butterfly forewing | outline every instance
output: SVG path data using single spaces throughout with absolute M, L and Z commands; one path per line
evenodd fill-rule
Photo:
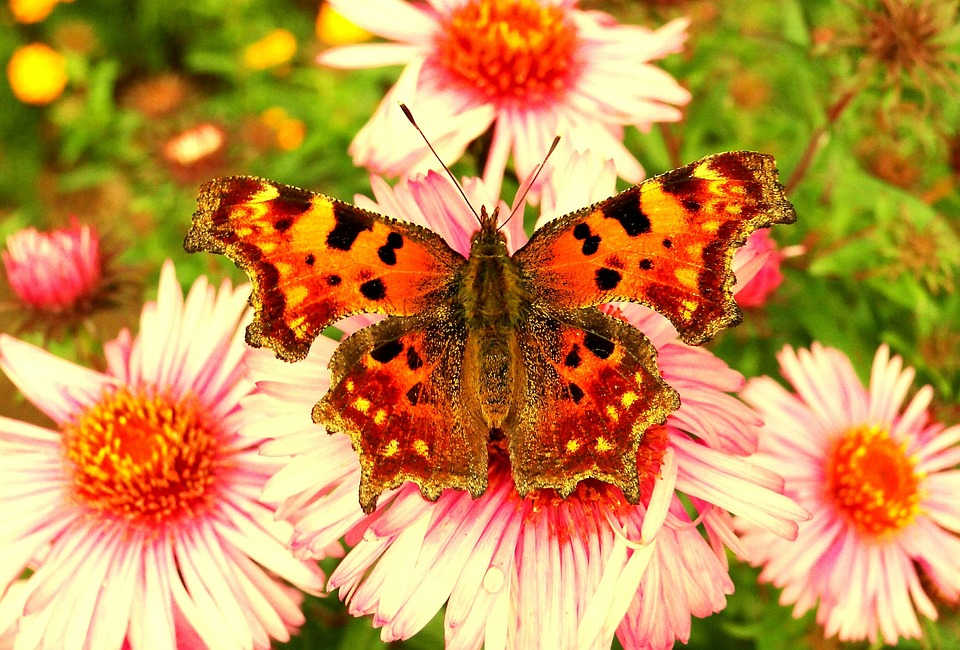
M 362 312 L 404 315 L 417 314 L 438 303 L 450 290 L 451 281 L 464 260 L 435 233 L 412 224 L 394 220 L 318 194 L 258 178 L 241 176 L 217 179 L 202 186 L 193 223 L 184 243 L 188 252 L 203 250 L 225 254 L 246 272 L 254 285 L 251 299 L 256 315 L 247 332 L 250 345 L 272 348 L 279 357 L 292 361 L 306 357 L 310 344 L 323 328 L 346 316 Z
M 732 294 L 732 257 L 738 247 L 758 228 L 795 221 L 795 214 L 779 184 L 773 157 L 751 152 L 732 152 L 711 156 L 646 181 L 600 203 L 558 219 L 538 230 L 514 257 L 525 273 L 536 301 L 560 309 L 573 309 L 616 301 L 634 301 L 652 307 L 670 319 L 687 343 L 699 344 L 740 319 Z

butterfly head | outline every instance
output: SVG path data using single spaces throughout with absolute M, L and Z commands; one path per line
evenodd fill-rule
M 505 235 L 498 229 L 499 211 L 499 206 L 489 214 L 486 207 L 482 205 L 479 216 L 480 228 L 471 238 L 471 256 L 505 256 L 507 252 Z

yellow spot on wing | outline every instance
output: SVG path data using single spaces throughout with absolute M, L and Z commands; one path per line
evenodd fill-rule
M 375 414 L 373 419 L 375 424 L 379 425 L 383 423 L 386 418 L 386 412 L 382 409 L 378 409 Z
M 365 414 L 368 410 L 370 406 L 370 401 L 362 397 L 358 397 L 354 402 L 354 407 L 359 411 Z
M 279 190 L 272 185 L 264 184 L 261 189 L 250 197 L 250 202 L 259 202 L 272 200 L 279 195 Z
M 608 416 L 612 421 L 617 422 L 619 419 L 619 414 L 616 409 L 614 405 L 608 405 L 606 408 L 606 412 Z
M 301 337 L 305 335 L 307 330 L 305 322 L 306 320 L 305 316 L 298 316 L 290 321 L 289 325 L 289 329 L 297 335 Z
M 354 389 L 355 385 L 353 381 L 354 380 L 347 380 L 345 383 L 345 387 L 348 392 L 352 392 Z
M 597 451 L 602 452 L 606 451 L 610 451 L 613 447 L 603 436 L 599 436 L 596 440 L 595 447 Z
M 632 391 L 628 391 L 622 395 L 621 400 L 621 404 L 626 408 L 635 403 L 638 398 L 638 394 Z
M 715 220 L 714 220 L 701 223 L 701 228 L 706 232 L 712 234 L 716 233 L 720 226 L 720 222 Z
M 684 267 L 679 267 L 674 272 L 675 276 L 680 283 L 686 286 L 692 287 L 696 286 L 698 275 L 697 270 Z
M 417 439 L 419 440 L 414 441 L 413 446 L 414 451 L 418 454 L 425 457 L 429 454 L 429 448 L 426 442 L 421 439 Z
M 394 455 L 398 452 L 399 448 L 398 439 L 392 439 L 386 446 L 381 453 L 385 457 L 390 457 Z
M 572 453 L 576 452 L 581 446 L 579 441 L 571 439 L 567 442 L 566 447 L 567 452 Z
M 287 307 L 292 307 L 298 305 L 306 299 L 309 294 L 307 287 L 303 285 L 294 285 L 288 289 L 285 296 Z M 304 320 L 301 316 L 299 320 Z

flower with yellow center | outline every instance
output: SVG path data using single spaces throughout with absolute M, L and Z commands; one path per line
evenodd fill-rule
M 43 105 L 52 102 L 62 94 L 68 80 L 65 57 L 44 43 L 33 43 L 17 48 L 7 64 L 7 76 L 13 93 L 20 101 L 28 104 Z
M 145 306 L 137 338 L 125 332 L 104 347 L 105 371 L 101 373 L 71 364 L 27 343 L 0 334 L 0 366 L 22 393 L 58 425 L 52 430 L 0 416 L 0 519 L 0 552 L 6 560 L 0 572 L 0 640 L 15 636 L 26 647 L 85 647 L 109 650 L 131 647 L 171 648 L 179 646 L 270 648 L 271 639 L 286 640 L 303 621 L 298 596 L 283 581 L 310 592 L 319 592 L 323 579 L 315 564 L 298 561 L 285 546 L 290 530 L 259 498 L 262 486 L 279 465 L 258 455 L 259 439 L 238 433 L 254 418 L 238 404 L 252 387 L 244 378 L 244 358 L 256 355 L 244 346 L 240 329 L 247 318 L 247 286 L 235 290 L 227 283 L 217 292 L 201 277 L 185 299 L 169 262 L 162 271 L 157 301 Z
M 603 12 L 578 10 L 576 0 L 476 0 L 409 2 L 398 0 L 329 0 L 328 5 L 362 28 L 391 42 L 337 47 L 321 53 L 319 63 L 337 68 L 359 68 L 403 64 L 407 67 L 349 148 L 355 162 L 377 173 L 394 176 L 437 167 L 437 162 L 397 107 L 398 100 L 407 104 L 446 164 L 460 157 L 470 142 L 492 129 L 492 138 L 482 177 L 496 196 L 511 152 L 518 177 L 525 178 L 541 160 L 555 136 L 561 135 L 561 147 L 573 151 L 591 150 L 614 162 L 618 176 L 635 183 L 645 175 L 641 165 L 622 144 L 625 126 L 648 130 L 654 123 L 677 121 L 690 96 L 674 79 L 650 62 L 682 49 L 688 20 L 679 18 L 656 30 L 620 24 Z
M 810 350 L 784 349 L 779 358 L 783 374 L 796 390 L 791 394 L 768 376 L 750 381 L 742 395 L 762 414 L 765 424 L 755 462 L 784 475 L 786 492 L 812 513 L 813 519 L 801 524 L 797 541 L 789 545 L 746 522 L 740 522 L 749 561 L 762 566 L 761 579 L 783 588 L 781 602 L 794 604 L 796 617 L 816 606 L 818 624 L 844 641 L 883 639 L 892 645 L 901 637 L 916 638 L 922 634 L 917 614 L 936 619 L 938 612 L 924 589 L 918 567 L 943 597 L 954 600 L 960 597 L 960 538 L 955 534 L 960 508 L 956 495 L 960 474 L 956 467 L 960 454 L 960 425 L 947 428 L 930 420 L 927 410 L 934 393 L 925 385 L 903 406 L 914 373 L 883 345 L 875 356 L 868 389 L 861 384 L 849 360 L 837 350 L 814 344 Z

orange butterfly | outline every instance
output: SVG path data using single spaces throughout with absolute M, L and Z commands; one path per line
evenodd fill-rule
M 637 450 L 647 427 L 660 424 L 680 405 L 677 393 L 660 378 L 655 349 L 639 330 L 597 308 L 608 301 L 631 301 L 649 305 L 670 319 L 686 343 L 700 344 L 740 319 L 731 293 L 733 253 L 755 229 L 797 218 L 779 183 L 773 157 L 751 152 L 716 154 L 648 180 L 606 200 L 547 223 L 512 257 L 497 226 L 498 213 L 481 210 L 479 229 L 466 259 L 430 230 L 373 213 L 329 197 L 263 179 L 241 176 L 217 179 L 203 185 L 185 247 L 190 253 L 202 250 L 225 254 L 250 276 L 255 317 L 246 332 L 249 345 L 270 348 L 284 361 L 300 361 L 323 328 L 356 313 L 385 313 L 389 317 L 344 339 L 331 360 L 331 388 L 312 410 L 315 423 L 349 435 L 361 464 L 360 503 L 365 512 L 374 511 L 379 494 L 408 480 L 416 482 L 427 499 L 436 500 L 444 488 L 466 489 L 476 498 L 487 489 L 488 442 L 506 445 L 518 493 L 549 487 L 567 497 L 581 480 L 591 478 L 617 485 L 631 504 L 639 501 Z

